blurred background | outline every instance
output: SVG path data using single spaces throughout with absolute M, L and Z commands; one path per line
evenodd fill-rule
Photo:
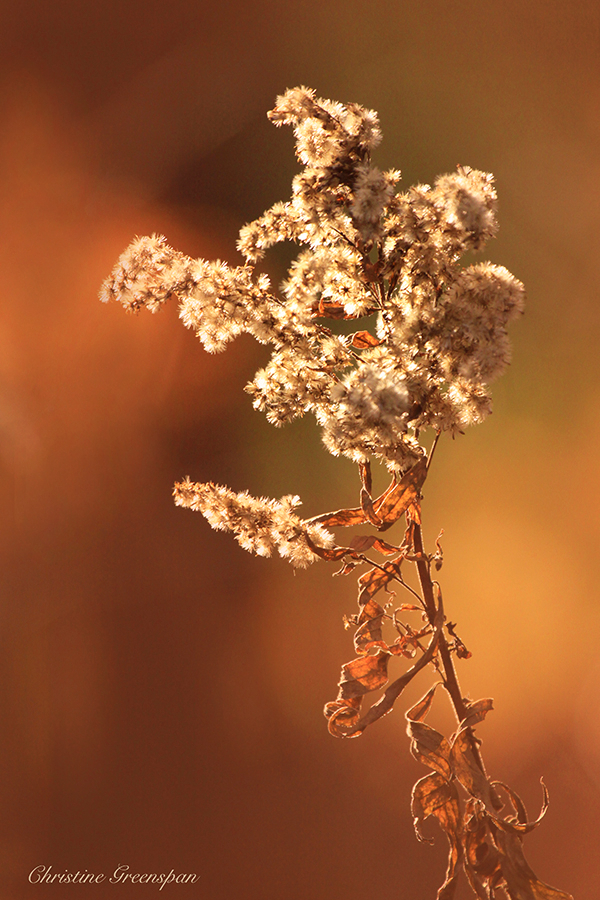
M 176 307 L 136 318 L 96 300 L 100 285 L 133 235 L 158 232 L 187 254 L 237 262 L 237 229 L 288 194 L 296 165 L 291 131 L 273 129 L 264 115 L 284 88 L 306 83 L 323 96 L 378 109 L 385 138 L 374 161 L 402 169 L 405 188 L 465 164 L 495 173 L 500 200 L 500 234 L 482 256 L 509 268 L 529 290 L 526 316 L 513 328 L 514 364 L 495 387 L 494 417 L 459 439 L 442 441 L 425 491 L 424 524 L 429 547 L 444 527 L 442 583 L 447 610 L 474 656 L 458 670 L 466 695 L 495 698 L 495 711 L 479 729 L 489 772 L 521 793 L 533 819 L 540 808 L 542 775 L 552 798 L 546 820 L 527 841 L 528 860 L 542 879 L 591 900 L 600 880 L 600 684 L 597 546 L 600 535 L 599 221 L 600 217 L 600 8 L 596 2 L 341 0 L 169 1 L 4 0 L 1 7 L 0 104 L 0 460 L 2 591 L 0 610 L 0 885 L 6 898 L 154 896 L 153 885 L 31 885 L 27 877 L 34 867 L 110 874 L 121 864 L 136 872 L 197 873 L 196 884 L 166 887 L 165 894 L 215 900 L 362 900 L 366 897 L 432 899 L 446 869 L 443 836 L 431 847 L 414 839 L 409 809 L 410 785 L 426 771 L 409 756 L 403 712 L 430 684 L 422 677 L 405 703 L 356 741 L 340 742 L 328 735 L 321 707 L 335 697 L 341 664 L 354 655 L 341 616 L 355 611 L 355 578 L 333 579 L 325 562 L 297 575 L 282 561 L 251 558 L 227 535 L 213 533 L 201 517 L 172 506 L 172 483 L 186 475 L 267 496 L 300 493 L 306 516 L 356 502 L 358 482 L 353 466 L 327 456 L 311 421 L 275 430 L 253 411 L 242 388 L 266 357 L 265 349 L 241 338 L 224 354 L 210 358 L 178 321 Z M 267 265 L 275 282 L 283 277 L 287 251 L 273 253 Z M 440 696 L 431 722 L 453 728 Z

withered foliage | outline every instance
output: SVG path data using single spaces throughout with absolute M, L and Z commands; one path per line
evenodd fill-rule
M 460 694 L 452 657 L 470 657 L 453 624 L 446 621 L 439 585 L 431 579 L 432 566 L 437 569 L 443 553 L 438 538 L 435 553 L 429 556 L 422 551 L 419 493 L 427 473 L 427 465 L 420 461 L 401 481 L 368 507 L 375 512 L 375 523 L 380 531 L 403 505 L 407 523 L 403 544 L 395 548 L 371 535 L 352 540 L 350 547 L 329 549 L 322 557 L 333 560 L 347 557 L 367 563 L 364 551 L 373 550 L 392 558 L 374 566 L 358 578 L 358 614 L 345 621 L 355 627 L 354 646 L 357 656 L 342 667 L 337 698 L 324 706 L 330 732 L 337 737 L 357 737 L 378 719 L 390 712 L 401 693 L 421 670 L 431 665 L 439 679 L 406 714 L 411 755 L 431 771 L 414 784 L 411 805 L 417 839 L 434 843 L 422 830 L 427 819 L 434 818 L 448 840 L 448 861 L 445 879 L 437 894 L 438 900 L 450 900 L 455 894 L 459 873 L 463 871 L 475 895 L 482 900 L 503 896 L 516 900 L 572 900 L 570 895 L 540 881 L 527 862 L 523 850 L 523 837 L 539 825 L 548 807 L 548 791 L 543 784 L 543 806 L 537 820 L 529 821 L 522 799 L 503 782 L 490 780 L 483 764 L 480 741 L 473 731 L 493 708 L 490 697 L 470 702 Z M 446 690 L 459 720 L 456 732 L 447 738 L 425 722 L 439 685 Z M 412 594 L 417 603 L 403 604 L 392 611 L 390 602 L 381 605 L 374 597 L 395 582 Z M 330 526 L 356 524 L 361 514 L 372 523 L 363 502 L 360 510 L 342 510 L 317 520 Z M 402 567 L 413 564 L 417 567 L 421 592 L 415 592 L 403 578 Z M 413 663 L 391 682 L 389 673 L 394 657 L 409 658 Z M 363 712 L 365 696 L 383 689 L 382 695 Z M 362 493 L 369 496 L 370 473 L 362 468 Z M 384 640 L 384 627 L 387 623 L 396 635 L 393 641 Z M 416 628 L 406 620 L 406 614 L 420 614 Z
M 102 289 L 103 300 L 117 299 L 127 310 L 157 310 L 171 295 L 178 297 L 182 322 L 194 330 L 208 352 L 218 352 L 243 331 L 272 348 L 271 359 L 246 387 L 255 405 L 275 426 L 314 413 L 328 451 L 357 463 L 361 482 L 358 505 L 302 520 L 296 512 L 299 497 L 257 498 L 208 482 L 181 481 L 174 490 L 176 504 L 201 512 L 213 528 L 230 531 L 245 549 L 265 557 L 275 552 L 299 567 L 320 559 L 342 565 L 336 573 L 345 576 L 366 565 L 358 580 L 358 611 L 344 621 L 354 632 L 354 658 L 342 666 L 337 697 L 324 707 L 331 735 L 353 739 L 390 711 L 406 687 L 425 669 L 434 675 L 434 684 L 406 714 L 412 755 L 429 770 L 412 788 L 412 810 L 417 838 L 424 840 L 427 819 L 435 819 L 448 841 L 448 867 L 437 900 L 452 900 L 461 871 L 479 900 L 570 900 L 569 895 L 539 881 L 523 857 L 523 837 L 539 824 L 549 804 L 545 785 L 541 815 L 530 823 L 522 801 L 508 786 L 487 776 L 475 730 L 493 707 L 489 698 L 471 702 L 462 695 L 454 661 L 472 656 L 444 611 L 441 588 L 433 576 L 444 563 L 439 534 L 432 554 L 424 549 L 421 511 L 422 491 L 440 434 L 455 435 L 484 420 L 491 410 L 489 383 L 502 373 L 511 358 L 507 327 L 523 310 L 524 286 L 505 269 L 490 263 L 461 264 L 464 253 L 480 249 L 496 232 L 496 195 L 492 175 L 466 167 L 398 194 L 399 170 L 382 171 L 371 163 L 371 153 L 381 139 L 377 114 L 358 105 L 334 103 L 303 87 L 286 91 L 268 117 L 277 125 L 292 125 L 302 171 L 293 179 L 291 200 L 277 204 L 241 230 L 238 248 L 246 259 L 243 267 L 189 258 L 157 236 L 137 238 L 123 254 Z M 299 252 L 277 294 L 266 274 L 255 268 L 268 248 L 284 240 L 298 245 Z M 456 713 L 457 731 L 447 738 L 425 722 L 439 685 Z M 370 460 L 382 463 L 393 476 L 383 494 L 373 498 Z M 377 317 L 376 327 L 338 335 L 334 321 Z M 340 544 L 327 528 L 371 528 Z M 404 519 L 402 543 L 384 540 L 380 535 Z M 423 432 L 436 437 L 423 443 Z

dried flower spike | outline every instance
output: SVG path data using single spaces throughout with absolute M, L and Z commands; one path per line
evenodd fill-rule
M 522 852 L 522 837 L 538 825 L 547 809 L 547 789 L 539 819 L 529 822 L 521 799 L 503 783 L 488 779 L 475 730 L 492 708 L 492 700 L 467 701 L 460 688 L 454 661 L 471 657 L 452 622 L 446 622 L 441 588 L 431 575 L 442 567 L 443 553 L 438 537 L 434 554 L 425 552 L 422 533 L 421 493 L 439 436 L 480 422 L 492 411 L 488 384 L 502 373 L 511 358 L 507 327 L 523 310 L 524 286 L 503 267 L 484 262 L 462 266 L 464 252 L 481 249 L 496 232 L 496 193 L 491 175 L 463 166 L 433 182 L 399 193 L 400 171 L 382 171 L 371 163 L 371 153 L 382 139 L 377 114 L 360 106 L 319 99 L 311 88 L 297 87 L 279 96 L 269 117 L 275 125 L 292 125 L 302 170 L 293 180 L 291 197 L 241 229 L 238 246 L 246 262 L 241 266 L 192 259 L 170 248 L 161 236 L 137 238 L 122 256 L 102 289 L 102 300 L 116 299 L 129 310 L 157 310 L 170 295 L 178 297 L 183 323 L 194 330 L 208 352 L 218 352 L 242 331 L 273 347 L 270 360 L 246 388 L 255 406 L 278 426 L 311 411 L 321 427 L 327 450 L 357 462 L 361 485 L 358 505 L 303 520 L 295 513 L 299 498 L 259 499 L 209 483 L 181 482 L 174 487 L 175 503 L 201 512 L 213 528 L 231 531 L 244 549 L 265 557 L 276 551 L 297 567 L 321 559 L 341 563 L 341 575 L 367 564 L 358 581 L 358 612 L 344 621 L 354 629 L 354 658 L 343 666 L 337 698 L 324 707 L 330 732 L 338 737 L 355 737 L 391 710 L 406 686 L 423 671 L 432 671 L 436 682 L 406 714 L 412 754 L 430 770 L 413 788 L 412 809 L 418 839 L 423 821 L 434 816 L 449 841 L 448 868 L 437 900 L 451 900 L 461 870 L 477 898 L 492 900 L 500 892 L 513 900 L 570 900 L 570 896 L 539 881 L 528 865 Z M 298 254 L 278 292 L 256 267 L 268 248 L 284 240 L 298 244 Z M 424 722 L 440 684 L 452 704 L 457 720 L 456 733 L 447 739 Z M 387 466 L 392 482 L 380 496 L 372 497 L 371 461 Z M 338 545 L 328 529 L 363 525 L 372 529 Z M 390 544 L 379 535 L 404 518 L 401 540 Z M 364 320 L 353 333 L 336 333 L 336 320 Z M 412 587 L 402 574 L 408 566 L 416 567 L 419 589 Z M 391 587 L 404 589 L 406 602 L 396 605 Z M 365 709 L 366 696 L 378 691 L 381 696 Z M 376 598 L 384 591 L 392 600 L 381 605 Z

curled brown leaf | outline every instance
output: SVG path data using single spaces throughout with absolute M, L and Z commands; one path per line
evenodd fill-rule
M 378 701 L 371 706 L 366 713 L 355 722 L 350 728 L 342 732 L 338 736 L 351 737 L 356 737 L 363 733 L 366 728 L 377 720 L 390 712 L 399 696 L 420 670 L 430 663 L 436 654 L 441 631 L 443 614 L 438 614 L 434 627 L 434 631 L 429 644 L 423 653 L 409 669 L 401 676 L 390 684 Z
M 421 825 L 428 817 L 434 816 L 445 833 L 449 843 L 449 855 L 445 881 L 438 891 L 437 900 L 451 900 L 455 892 L 459 864 L 462 853 L 462 846 L 460 838 L 461 819 L 458 795 L 455 786 L 442 775 L 436 772 L 423 778 L 414 785 L 411 800 L 411 806 L 416 836 L 422 841 L 434 842 L 422 834 Z
M 372 502 L 373 514 L 383 523 L 377 526 L 380 531 L 386 530 L 393 524 L 408 510 L 412 521 L 420 523 L 420 509 L 418 503 L 419 494 L 427 474 L 427 460 L 423 457 L 405 474 L 399 482 L 393 481 L 383 494 Z M 305 520 L 305 524 L 318 524 L 328 527 L 347 527 L 360 524 L 364 524 L 369 521 L 364 509 L 361 507 L 344 509 L 322 514 Z M 368 492 L 367 485 L 363 480 L 363 490 Z M 361 468 L 361 476 L 366 469 Z
M 505 882 L 508 895 L 514 900 L 573 900 L 571 895 L 547 884 L 538 879 L 525 858 L 522 845 L 522 838 L 518 835 L 502 830 L 496 830 L 495 840 L 500 856 L 500 868 Z
M 426 819 L 432 815 L 440 818 L 445 815 L 447 806 L 453 806 L 454 832 L 460 819 L 459 813 L 458 796 L 455 786 L 440 773 L 436 772 L 425 776 L 415 783 L 412 791 L 411 806 L 414 822 L 415 831 L 419 840 L 431 843 L 432 841 L 423 835 L 420 826 Z
M 485 698 L 477 701 L 467 702 L 467 716 L 461 722 L 459 726 L 461 730 L 473 727 L 483 721 L 488 713 L 493 709 L 493 698 Z
M 360 494 L 361 508 L 368 522 L 378 528 L 382 525 L 382 521 L 376 513 L 374 507 L 372 498 L 365 488 L 362 488 Z
M 488 900 L 492 895 L 488 889 L 495 887 L 503 880 L 500 865 L 500 854 L 493 840 L 483 803 L 471 797 L 466 804 L 463 819 L 463 830 L 462 834 L 463 850 L 463 866 L 472 890 L 480 900 Z
M 358 601 L 360 606 L 364 605 L 368 599 L 374 596 L 390 582 L 398 577 L 399 573 L 397 562 L 390 561 L 386 563 L 381 567 L 375 567 L 370 570 L 359 578 L 358 582 L 359 588 L 359 596 Z
M 331 734 L 336 737 L 342 737 L 346 736 L 348 730 L 351 729 L 359 718 L 359 709 L 361 701 L 360 697 L 349 700 L 339 700 L 328 702 L 324 708 L 324 714 L 328 721 L 328 729 Z
M 498 802 L 475 754 L 473 746 L 474 738 L 468 729 L 463 729 L 457 733 L 451 745 L 450 762 L 453 771 L 456 778 L 470 795 L 483 802 L 487 808 L 497 808 Z
M 464 867 L 470 884 L 477 896 L 485 900 L 494 896 L 494 888 L 502 888 L 512 900 L 574 900 L 570 895 L 539 880 L 525 858 L 522 844 L 525 831 L 518 832 L 519 825 L 530 830 L 538 824 L 547 808 L 547 793 L 544 787 L 544 801 L 542 812 L 535 823 L 516 822 L 509 820 L 502 820 L 487 809 L 481 801 L 471 798 L 466 805 L 463 831 Z M 500 786 L 507 791 L 520 819 L 526 818 L 524 806 L 515 793 L 499 782 L 495 782 L 494 786 Z
M 379 649 L 374 655 L 362 655 L 342 666 L 342 675 L 339 685 L 340 689 L 338 699 L 343 700 L 352 699 L 382 687 L 388 680 L 387 670 L 390 654 L 385 649 Z
M 358 626 L 354 636 L 354 645 L 357 652 L 365 651 L 368 644 L 382 640 L 382 624 L 384 611 L 380 605 L 370 597 L 362 608 L 356 622 Z
M 359 331 L 352 336 L 351 343 L 352 346 L 357 349 L 366 349 L 378 346 L 381 342 L 380 340 L 372 335 L 367 331 Z
M 343 509 L 332 512 L 319 515 L 307 520 L 306 523 L 311 524 L 319 524 L 325 526 L 333 527 L 337 526 L 342 527 L 347 527 L 359 524 L 363 524 L 367 521 L 364 513 L 361 508 L 354 508 L 350 509 Z
M 438 686 L 440 686 L 441 682 L 436 682 L 417 703 L 406 712 L 406 717 L 409 722 L 422 722 L 427 715 L 431 707 Z
M 350 542 L 349 546 L 353 549 L 360 553 L 367 551 L 365 550 L 373 549 L 383 555 L 391 555 L 402 552 L 400 547 L 387 543 L 375 535 L 356 535 Z
M 306 537 L 306 541 L 310 549 L 318 556 L 327 561 L 338 561 L 348 556 L 354 560 L 358 559 L 358 555 L 351 547 L 340 547 L 324 548 L 314 544 L 309 537 Z
M 449 761 L 450 749 L 450 744 L 444 736 L 431 727 L 421 722 L 415 722 L 408 720 L 407 731 L 411 739 L 411 753 L 418 760 L 449 780 L 452 778 L 452 769 Z
M 382 520 L 382 524 L 379 528 L 380 531 L 386 530 L 400 518 L 418 499 L 427 474 L 427 460 L 423 457 L 403 476 L 399 482 L 386 492 L 380 500 L 374 503 L 375 514 Z
M 515 834 L 524 835 L 530 833 L 540 824 L 546 813 L 549 805 L 549 798 L 548 791 L 545 784 L 542 779 L 543 798 L 542 807 L 537 819 L 533 821 L 529 822 L 524 804 L 519 795 L 503 782 L 499 781 L 490 782 L 493 788 L 500 787 L 508 794 L 515 813 L 515 815 L 508 818 L 503 818 L 490 812 L 489 814 L 500 828 L 505 831 Z

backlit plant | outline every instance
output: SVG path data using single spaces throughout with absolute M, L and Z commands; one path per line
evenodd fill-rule
M 343 665 L 337 698 L 324 707 L 330 733 L 341 738 L 356 737 L 390 710 L 408 684 L 423 670 L 431 671 L 436 681 L 406 714 L 412 754 L 430 771 L 413 786 L 412 805 L 416 834 L 421 840 L 424 819 L 435 817 L 449 841 L 448 868 L 437 900 L 452 898 L 462 868 L 475 895 L 484 900 L 504 895 L 515 900 L 569 900 L 569 895 L 540 882 L 523 857 L 523 837 L 538 825 L 547 808 L 546 790 L 539 819 L 529 822 L 522 800 L 506 785 L 487 776 L 475 730 L 492 708 L 492 700 L 466 700 L 457 680 L 455 660 L 471 656 L 446 616 L 437 574 L 443 562 L 440 542 L 428 553 L 422 537 L 421 493 L 439 437 L 481 422 L 492 411 L 488 384 L 503 372 L 511 355 L 506 326 L 523 311 L 524 286 L 503 267 L 486 262 L 462 266 L 464 252 L 481 249 L 496 232 L 496 195 L 491 175 L 465 167 L 401 194 L 399 171 L 382 171 L 371 163 L 371 153 L 381 139 L 377 114 L 360 106 L 317 99 L 314 91 L 302 87 L 286 91 L 269 114 L 272 123 L 292 125 L 302 170 L 293 180 L 292 197 L 241 229 L 238 245 L 246 263 L 238 267 L 189 257 L 169 247 L 163 237 L 139 237 L 126 250 L 102 288 L 103 300 L 118 299 L 128 310 L 156 310 L 172 295 L 178 297 L 183 324 L 194 330 L 208 352 L 217 352 L 242 331 L 273 347 L 271 359 L 246 388 L 254 403 L 277 426 L 310 412 L 315 415 L 330 453 L 348 457 L 358 465 L 361 487 L 357 505 L 303 520 L 298 513 L 299 498 L 259 499 L 210 483 L 181 482 L 174 486 L 175 503 L 201 512 L 213 528 L 231 531 L 245 549 L 266 557 L 275 551 L 298 567 L 320 559 L 338 563 L 344 576 L 366 565 L 358 580 L 358 611 L 345 619 L 354 632 L 354 659 Z M 268 248 L 286 240 L 301 248 L 278 292 L 256 267 Z M 439 687 L 446 692 L 457 718 L 456 732 L 447 738 L 424 722 Z M 372 495 L 371 460 L 388 468 L 392 481 L 380 497 Z M 337 334 L 327 320 L 367 320 L 352 334 Z M 340 543 L 329 530 L 359 525 L 372 529 Z M 381 536 L 403 518 L 404 535 L 394 544 Z M 418 590 L 405 577 L 408 567 L 417 569 Z M 393 584 L 402 586 L 406 602 L 396 605 Z M 376 691 L 382 692 L 369 706 L 364 701 Z

